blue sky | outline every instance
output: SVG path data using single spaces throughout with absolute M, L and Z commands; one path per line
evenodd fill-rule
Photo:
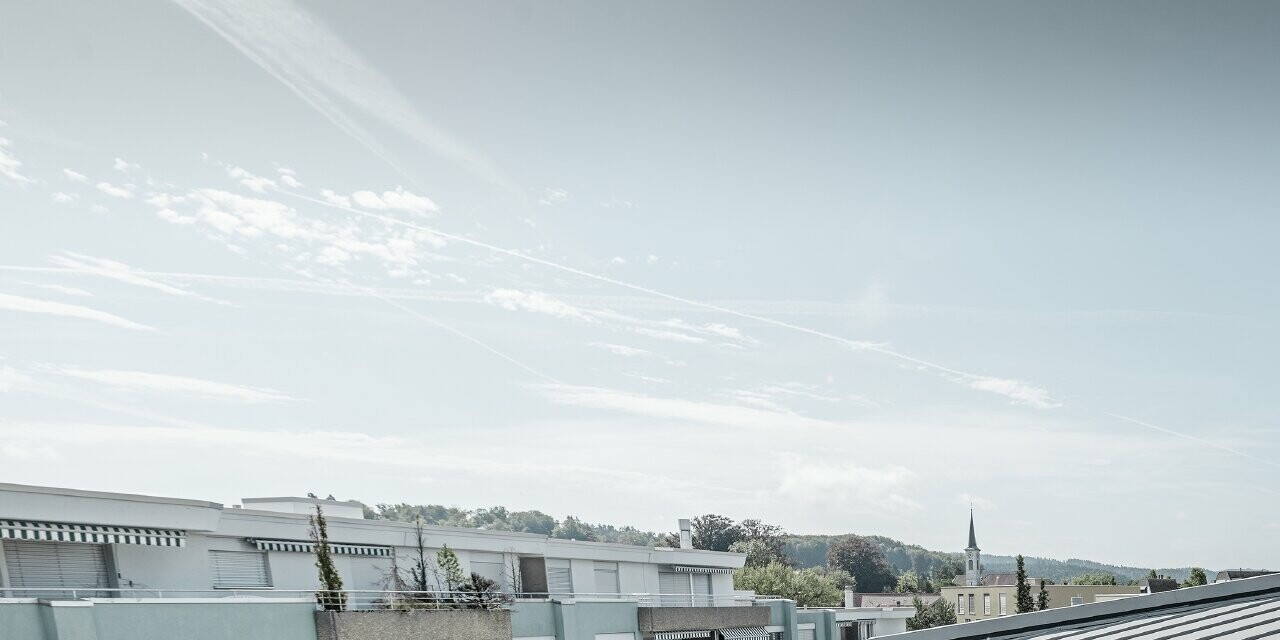
M 770 520 L 796 532 L 874 532 L 945 550 L 962 547 L 967 506 L 976 504 L 984 550 L 1151 565 L 1274 566 L 1277 498 L 1276 259 L 1280 11 L 1264 3 L 655 3 L 384 3 L 177 3 L 19 3 L 0 24 L 0 480 L 219 499 L 314 492 L 366 500 L 509 506 L 665 530 L 679 517 L 708 512 Z

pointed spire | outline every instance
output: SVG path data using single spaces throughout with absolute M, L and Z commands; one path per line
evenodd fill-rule
M 969 533 L 969 537 L 968 548 L 973 549 L 977 549 L 978 547 L 976 541 L 973 516 L 973 509 L 971 506 L 971 513 Z

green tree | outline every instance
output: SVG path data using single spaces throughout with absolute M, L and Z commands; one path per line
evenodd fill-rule
M 838 606 L 842 599 L 842 593 L 830 576 L 813 568 L 803 569 L 794 569 L 779 562 L 774 562 L 762 567 L 745 567 L 734 572 L 734 588 L 740 590 L 750 590 L 762 595 L 772 595 L 794 600 L 798 606 Z
M 462 588 L 467 581 L 461 569 L 460 563 L 455 553 L 446 543 L 436 553 L 436 564 L 441 574 L 441 578 L 446 591 L 455 592 Z
M 1037 609 L 1042 611 L 1048 609 L 1049 598 L 1045 583 L 1043 579 L 1039 581 L 1039 592 L 1037 600 Z
M 1035 603 L 1031 595 L 1031 589 L 1027 579 L 1024 557 L 1020 554 L 1016 556 L 1016 613 L 1027 613 L 1035 610 Z
M 921 580 L 915 573 L 905 572 L 900 575 L 896 584 L 895 591 L 901 593 L 919 593 L 923 590 L 920 584 Z
M 824 567 L 813 567 L 812 569 L 817 572 L 830 578 L 841 592 L 848 590 L 857 591 L 857 586 L 856 579 L 848 572 L 842 569 L 835 569 Z
M 694 548 L 715 551 L 728 551 L 732 544 L 745 538 L 745 533 L 742 527 L 731 519 L 724 516 L 713 514 L 706 514 L 692 519 L 692 540 Z
M 1087 573 L 1070 578 L 1069 584 L 1073 585 L 1109 585 L 1113 586 L 1117 584 L 1115 576 L 1108 573 Z
M 852 575 L 863 592 L 882 592 L 897 585 L 897 577 L 877 545 L 865 538 L 858 536 L 848 536 L 832 544 L 827 550 L 827 564 L 829 568 L 843 569 Z
M 1153 569 L 1151 569 L 1145 577 L 1146 579 L 1150 580 L 1154 580 L 1159 578 L 1157 572 Z
M 1195 567 L 1190 569 L 1189 577 L 1181 583 L 1180 587 L 1188 587 L 1201 586 L 1207 584 L 1207 577 L 1203 568 Z
M 916 610 L 916 614 L 907 620 L 906 623 L 908 631 L 932 628 L 956 623 L 957 619 L 954 608 L 945 600 L 940 597 L 928 605 L 924 605 L 920 597 L 913 597 L 913 605 Z
M 569 539 L 583 541 L 596 541 L 592 527 L 583 521 L 571 515 L 567 517 L 556 526 L 551 535 L 556 538 L 563 539 Z
M 746 566 L 755 567 L 762 567 L 772 563 L 789 564 L 781 554 L 780 546 L 776 547 L 763 540 L 738 540 L 731 545 L 727 551 L 746 554 Z
M 537 510 L 510 512 L 507 522 L 513 531 L 539 534 L 544 535 L 551 535 L 557 525 L 556 520 L 551 516 Z
M 318 602 L 324 610 L 340 611 L 345 608 L 346 599 L 341 578 L 333 562 L 327 534 L 327 524 L 320 505 L 316 504 L 314 514 L 309 517 L 310 535 L 313 545 L 321 588 L 316 595 Z

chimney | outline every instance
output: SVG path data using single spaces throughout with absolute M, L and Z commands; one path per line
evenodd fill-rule
M 691 524 L 689 519 L 682 519 L 684 518 L 678 520 L 680 531 L 680 549 L 692 549 L 693 547 L 692 541 Z
M 855 608 L 855 593 L 853 589 L 844 589 L 844 609 L 850 609 Z

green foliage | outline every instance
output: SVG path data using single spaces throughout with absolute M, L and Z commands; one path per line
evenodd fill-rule
M 341 578 L 333 562 L 327 534 L 327 524 L 320 505 L 315 504 L 315 514 L 309 517 L 311 539 L 314 545 L 320 588 L 316 595 L 318 602 L 324 610 L 332 610 L 339 611 L 345 609 L 346 599 Z
M 730 518 L 715 514 L 706 514 L 692 519 L 692 540 L 694 548 L 715 551 L 728 551 L 733 544 L 745 538 L 745 533 L 742 527 Z
M 895 591 L 899 593 L 921 593 L 920 578 L 912 573 L 904 573 L 899 576 L 896 584 Z
M 1154 569 L 1151 569 L 1144 579 L 1153 580 L 1160 578 L 1157 573 Z
M 957 623 L 955 610 L 946 600 L 939 598 L 929 605 L 924 605 L 920 597 L 916 595 L 913 599 L 913 605 L 916 610 L 916 614 L 906 621 L 907 631 L 926 629 Z
M 739 540 L 730 545 L 728 551 L 746 554 L 745 567 L 763 567 L 772 563 L 789 564 L 780 554 L 779 549 L 770 545 L 766 541 L 756 540 Z
M 1027 580 L 1027 576 L 1024 559 L 1021 554 L 1016 557 L 1016 590 L 1015 613 L 1027 613 L 1035 610 L 1036 604 L 1032 598 L 1030 585 Z
M 812 568 L 804 569 L 794 569 L 779 562 L 773 562 L 761 567 L 745 567 L 734 572 L 734 588 L 740 590 L 752 590 L 758 594 L 778 596 L 795 600 L 797 606 L 837 606 L 841 603 L 843 594 L 830 575 Z
M 1207 584 L 1207 577 L 1204 569 L 1197 567 L 1193 567 L 1190 571 L 1188 578 L 1181 583 L 1180 587 L 1188 587 L 1199 586 Z
M 853 575 L 842 569 L 837 568 L 813 567 L 812 570 L 817 572 L 830 578 L 842 592 L 845 590 L 852 590 L 857 591 L 857 582 Z
M 467 581 L 461 569 L 459 561 L 454 551 L 445 544 L 436 552 L 436 565 L 441 573 L 441 577 L 446 591 L 452 592 L 461 589 Z
M 1108 573 L 1089 573 L 1072 577 L 1067 584 L 1076 585 L 1117 585 L 1116 576 Z
M 847 536 L 829 547 L 827 553 L 827 564 L 829 568 L 843 569 L 852 575 L 863 592 L 881 592 L 896 586 L 897 576 L 888 563 L 879 547 L 867 538 L 856 536 Z
M 1039 591 L 1037 599 L 1037 609 L 1042 611 L 1048 609 L 1049 598 L 1048 593 L 1046 588 L 1046 584 L 1044 580 L 1040 580 L 1039 585 Z
M 573 516 L 567 516 L 563 521 L 558 524 L 552 532 L 552 537 L 563 539 L 569 539 L 587 541 L 595 541 L 594 533 L 591 526 Z

